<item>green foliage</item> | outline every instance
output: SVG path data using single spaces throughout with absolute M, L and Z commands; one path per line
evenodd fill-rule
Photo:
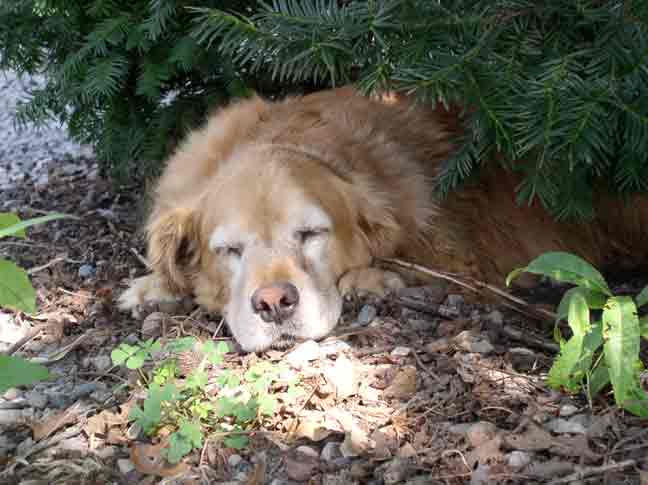
M 584 0 L 497 0 L 486 2 L 463 0 L 358 0 L 343 2 L 328 0 L 272 0 L 251 13 L 198 6 L 190 10 L 199 15 L 194 35 L 200 46 L 216 47 L 222 55 L 230 56 L 239 70 L 271 76 L 279 82 L 307 82 L 330 86 L 354 82 L 367 92 L 385 89 L 401 90 L 432 102 L 469 105 L 463 119 L 466 132 L 455 155 L 447 160 L 437 186 L 443 196 L 479 172 L 487 160 L 521 172 L 525 178 L 516 191 L 521 204 L 538 200 L 558 218 L 588 218 L 594 215 L 592 203 L 600 186 L 625 194 L 648 190 L 648 9 L 640 2 Z
M 154 435 L 162 428 L 173 428 L 165 454 L 169 462 L 176 463 L 193 450 L 201 448 L 206 435 L 221 436 L 227 447 L 242 448 L 248 445 L 247 431 L 262 419 L 275 413 L 277 405 L 277 397 L 271 393 L 271 386 L 279 380 L 283 367 L 260 362 L 251 367 L 242 378 L 230 370 L 220 369 L 215 380 L 220 389 L 220 393 L 207 392 L 209 373 L 205 370 L 208 363 L 218 368 L 223 362 L 224 355 L 231 350 L 226 342 L 215 342 L 210 340 L 200 343 L 193 337 L 184 337 L 169 341 L 163 347 L 160 341 L 148 340 L 142 344 L 133 345 L 122 343 L 112 353 L 113 363 L 143 372 L 143 363 L 148 359 L 163 357 L 148 374 L 141 373 L 148 391 L 142 407 L 137 406 L 132 409 L 130 418 L 140 425 L 146 434 Z M 177 354 L 190 351 L 201 355 L 201 362 L 182 380 L 176 362 Z M 303 393 L 297 378 L 285 383 L 288 387 L 284 400 L 292 400 Z
M 134 171 L 150 169 L 173 148 L 177 139 L 204 119 L 206 113 L 230 98 L 249 95 L 253 91 L 272 96 L 355 82 L 366 93 L 390 88 L 413 94 L 427 102 L 469 106 L 463 113 L 464 135 L 457 140 L 458 149 L 444 164 L 437 188 L 442 197 L 480 173 L 487 163 L 500 163 L 524 176 L 516 191 L 520 204 L 538 200 L 558 218 L 586 219 L 594 216 L 593 203 L 600 189 L 627 195 L 648 190 L 648 10 L 642 1 L 498 0 L 483 2 L 468 0 L 271 0 L 81 0 L 18 0 L 0 3 L 0 64 L 24 72 L 44 72 L 47 85 L 33 90 L 31 100 L 19 108 L 19 120 L 39 121 L 51 117 L 67 122 L 75 139 L 95 145 L 102 165 L 116 175 L 132 176 Z
M 36 309 L 36 294 L 30 282 L 27 272 L 12 262 L 0 258 L 0 307 L 5 307 L 23 311 L 27 313 L 34 313 Z M 61 214 L 54 214 L 22 221 L 17 215 L 10 213 L 0 213 L 0 238 L 11 236 L 22 238 L 26 237 L 25 228 L 68 216 Z
M 132 345 L 125 343 L 120 344 L 118 347 L 111 352 L 111 357 L 113 364 L 117 366 L 125 363 L 126 367 L 130 369 L 138 369 L 142 367 L 145 361 L 155 353 L 161 351 L 161 342 L 150 339 L 139 345 Z
M 644 288 L 636 298 L 613 295 L 601 274 L 587 262 L 572 254 L 560 252 L 542 254 L 526 267 L 514 271 L 507 277 L 507 284 L 520 273 L 527 271 L 577 285 L 564 294 L 558 308 L 558 320 L 566 319 L 572 335 L 565 341 L 557 326 L 555 333 L 562 349 L 549 373 L 547 381 L 551 387 L 576 392 L 585 386 L 591 398 L 611 384 L 617 405 L 639 416 L 648 417 L 648 396 L 641 386 L 639 376 L 644 367 L 639 357 L 640 337 L 648 338 L 648 319 L 638 317 L 638 308 L 646 303 L 648 298 L 648 287 Z M 592 318 L 591 310 L 602 310 L 601 320 Z
M 10 388 L 30 384 L 37 381 L 47 379 L 49 375 L 48 369 L 41 365 L 32 363 L 24 359 L 13 356 L 0 355 L 0 393 L 3 393 Z
M 199 45 L 191 35 L 195 15 L 186 10 L 189 5 L 245 9 L 254 2 L 248 0 L 198 0 L 83 0 L 72 2 L 68 0 L 14 0 L 0 3 L 0 66 L 13 68 L 21 73 L 43 73 L 46 85 L 33 88 L 28 101 L 20 106 L 17 114 L 20 122 L 54 119 L 67 123 L 71 134 L 76 140 L 94 145 L 103 169 L 121 178 L 149 169 L 169 152 L 177 139 L 204 119 L 206 113 L 229 98 L 231 87 L 240 95 L 239 76 L 231 66 L 228 58 L 219 54 L 216 49 Z
M 0 259 L 0 306 L 30 313 L 36 312 L 36 294 L 26 271 L 11 261 Z M 19 385 L 26 385 L 48 377 L 48 371 L 44 366 L 32 363 L 19 357 L 0 355 L 0 392 Z M 61 214 L 54 214 L 22 221 L 17 215 L 10 213 L 0 213 L 0 238 L 11 236 L 21 238 L 26 238 L 26 228 L 53 220 L 69 216 Z

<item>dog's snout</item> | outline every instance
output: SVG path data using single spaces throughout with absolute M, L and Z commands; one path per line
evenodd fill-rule
M 280 282 L 265 286 L 256 290 L 252 296 L 251 303 L 254 312 L 259 314 L 264 321 L 271 322 L 280 323 L 294 314 L 299 302 L 299 293 L 297 289 L 293 284 L 286 282 Z

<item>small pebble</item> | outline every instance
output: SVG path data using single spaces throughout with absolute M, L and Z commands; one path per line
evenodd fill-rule
M 437 312 L 440 315 L 447 318 L 456 318 L 460 316 L 460 312 L 457 307 L 450 306 L 446 305 L 439 305 Z
M 455 337 L 454 341 L 463 351 L 484 354 L 488 354 L 494 351 L 494 347 L 486 337 L 482 335 L 477 335 L 467 330 L 461 332 Z
M 129 473 L 135 469 L 135 467 L 131 460 L 127 459 L 120 459 L 118 460 L 117 461 L 117 465 L 119 470 L 121 474 L 125 475 Z
M 517 451 L 513 451 L 507 455 L 507 462 L 510 467 L 516 470 L 520 470 L 526 466 L 531 462 L 531 456 L 528 452 L 515 450 Z
M 228 464 L 231 468 L 235 468 L 240 464 L 243 459 L 240 455 L 236 454 L 232 454 L 228 459 Z
M 170 316 L 166 313 L 160 312 L 153 312 L 146 317 L 143 321 L 141 329 L 143 338 L 146 339 L 154 337 L 158 337 L 162 331 L 162 327 L 165 321 Z
M 320 456 L 319 455 L 318 451 L 314 448 L 310 446 L 302 445 L 303 446 L 298 446 L 295 450 L 297 453 L 306 456 L 313 458 L 317 458 Z
M 462 295 L 456 294 L 451 294 L 447 295 L 445 303 L 447 306 L 456 307 L 463 305 L 464 301 L 464 297 Z
M 336 442 L 328 442 L 324 447 L 321 452 L 320 457 L 322 461 L 327 462 L 332 462 L 340 458 L 342 458 L 342 454 L 340 450 L 340 444 Z
M 85 279 L 93 277 L 96 273 L 96 269 L 94 266 L 87 264 L 83 264 L 83 265 L 79 267 L 78 272 L 79 277 L 83 279 Z
M 486 319 L 492 323 L 499 326 L 503 325 L 503 320 L 504 322 L 503 316 L 501 312 L 497 310 L 495 310 L 486 315 Z
M 10 388 L 3 394 L 3 398 L 8 401 L 17 399 L 18 398 L 22 395 L 22 393 L 19 389 L 15 388 Z
M 47 406 L 49 399 L 47 395 L 38 391 L 33 390 L 26 393 L 25 397 L 29 406 L 39 409 L 43 409 Z
M 579 409 L 575 405 L 571 404 L 566 404 L 562 406 L 561 406 L 559 411 L 559 415 L 562 417 L 569 417 L 577 413 Z
M 69 396 L 72 401 L 82 398 L 89 395 L 95 391 L 99 388 L 99 384 L 95 382 L 88 382 L 77 386 Z
M 368 325 L 376 318 L 377 314 L 377 310 L 375 306 L 367 304 L 363 306 L 358 316 L 357 320 L 358 324 L 364 326 Z
M 404 357 L 408 356 L 411 352 L 411 348 L 407 347 L 400 346 L 393 349 L 390 354 L 394 357 Z
M 489 441 L 494 438 L 497 432 L 497 427 L 492 422 L 483 421 L 474 424 L 468 429 L 466 435 L 468 440 L 473 447 L 477 447 Z
M 328 342 L 320 345 L 321 355 L 325 356 L 329 356 L 338 354 L 349 351 L 353 348 L 346 342 L 339 340 Z
M 99 356 L 92 358 L 92 365 L 98 370 L 96 371 L 102 372 L 107 370 L 112 367 L 112 360 L 110 356 L 106 355 L 99 355 Z
M 566 420 L 562 418 L 558 418 L 548 422 L 545 426 L 545 428 L 557 434 L 586 434 L 586 430 L 582 423 L 572 420 Z

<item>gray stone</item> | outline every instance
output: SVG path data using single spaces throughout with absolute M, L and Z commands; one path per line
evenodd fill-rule
M 453 434 L 460 435 L 466 435 L 471 427 L 475 424 L 473 423 L 458 423 L 460 424 L 456 424 L 449 426 L 448 431 Z
M 494 351 L 494 347 L 484 335 L 475 334 L 467 330 L 461 332 L 455 337 L 454 341 L 463 351 L 482 354 L 488 354 Z
M 411 349 L 408 347 L 404 347 L 400 346 L 393 349 L 390 354 L 393 357 L 405 357 L 411 354 Z
M 96 274 L 96 267 L 92 265 L 88 264 L 84 264 L 79 267 L 78 272 L 79 277 L 83 279 L 91 278 L 95 276 Z
M 96 391 L 100 387 L 99 383 L 93 382 L 89 382 L 76 386 L 70 394 L 70 399 L 73 401 L 87 396 Z
M 447 306 L 454 307 L 458 307 L 464 304 L 464 298 L 462 295 L 456 294 L 448 294 L 445 303 Z
M 490 321 L 492 323 L 499 326 L 503 325 L 504 320 L 503 316 L 501 312 L 497 310 L 495 310 L 486 315 L 486 319 Z
M 43 409 L 47 406 L 49 399 L 47 395 L 43 393 L 38 391 L 33 390 L 29 391 L 25 394 L 25 398 L 29 406 L 39 409 Z
M 99 356 L 92 358 L 92 364 L 99 372 L 103 372 L 111 368 L 113 364 L 112 365 L 112 360 L 110 356 L 106 355 L 99 355 Z
M 135 469 L 135 465 L 133 463 L 130 459 L 121 459 L 117 460 L 117 465 L 119 470 L 121 474 L 126 475 Z
M 497 432 L 497 428 L 495 424 L 487 421 L 479 421 L 481 422 L 474 423 L 467 431 L 466 435 L 468 440 L 473 447 L 477 447 L 489 441 L 494 438 Z
M 243 459 L 240 455 L 236 454 L 234 454 L 229 456 L 228 460 L 228 464 L 231 468 L 235 468 L 241 463 Z
M 546 429 L 553 432 L 557 434 L 586 434 L 586 430 L 582 423 L 572 420 L 568 420 L 561 418 L 556 419 L 552 420 L 545 424 Z
M 327 356 L 334 355 L 350 351 L 352 349 L 350 345 L 346 342 L 339 340 L 329 342 L 320 344 L 320 351 L 322 356 Z
M 375 306 L 367 304 L 362 307 L 357 319 L 358 324 L 365 326 L 370 324 L 377 316 L 377 310 Z
M 532 457 L 530 453 L 523 451 L 518 451 L 516 450 L 506 455 L 506 460 L 508 465 L 515 470 L 519 470 L 523 468 L 528 465 L 531 461 Z
M 562 406 L 561 405 L 559 412 L 559 416 L 562 417 L 569 417 L 577 413 L 579 409 L 575 405 L 571 404 L 566 404 Z
M 340 443 L 334 442 L 328 442 L 324 447 L 321 452 L 320 457 L 322 461 L 327 462 L 332 462 L 340 458 L 343 458 L 342 454 L 340 450 Z

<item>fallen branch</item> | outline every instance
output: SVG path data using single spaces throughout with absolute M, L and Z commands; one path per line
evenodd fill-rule
M 636 460 L 626 460 L 621 462 L 597 467 L 578 467 L 577 471 L 564 477 L 549 482 L 548 485 L 555 485 L 567 483 L 576 482 L 588 477 L 604 474 L 608 472 L 620 470 L 626 468 L 636 466 Z
M 435 270 L 416 264 L 393 258 L 387 258 L 380 261 L 398 266 L 424 274 L 449 281 L 474 293 L 480 294 L 482 289 L 487 290 L 501 298 L 507 302 L 509 307 L 528 316 L 554 322 L 558 316 L 555 313 L 544 309 L 534 308 L 523 300 L 497 287 L 474 278 L 446 272 Z

